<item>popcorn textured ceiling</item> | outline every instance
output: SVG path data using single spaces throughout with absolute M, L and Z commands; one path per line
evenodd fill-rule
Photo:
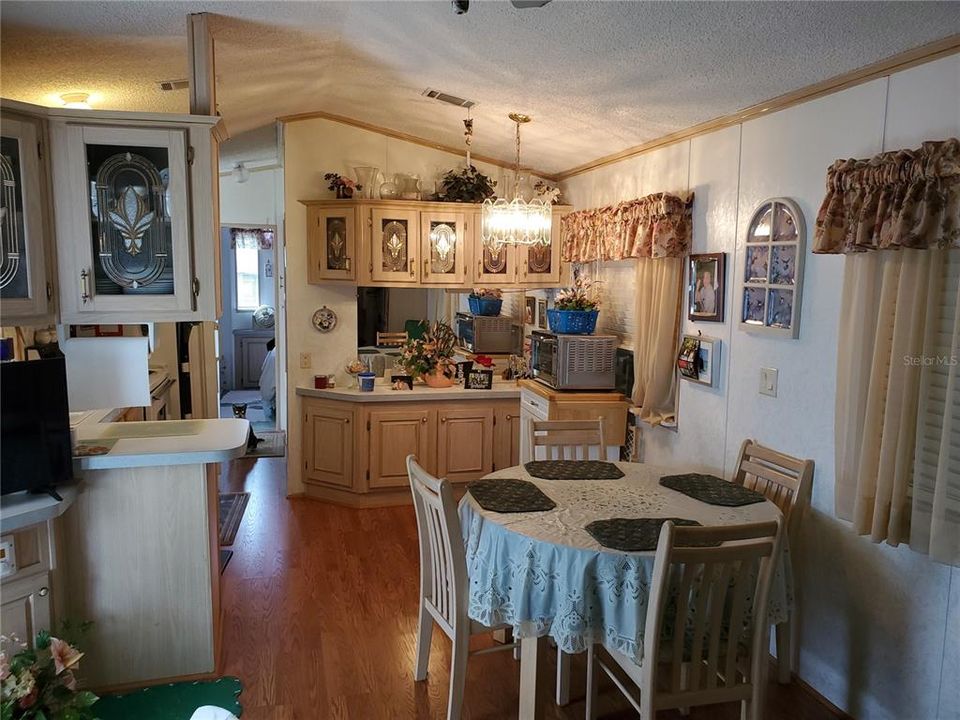
M 960 31 L 960 13 L 953 2 L 596 2 L 558 0 L 540 9 L 516 10 L 507 2 L 473 2 L 468 15 L 456 16 L 446 2 L 28 2 L 3 1 L 0 91 L 4 97 L 47 105 L 56 104 L 59 93 L 89 91 L 96 108 L 184 112 L 187 108 L 187 91 L 160 92 L 156 81 L 186 77 L 186 14 L 209 11 L 216 41 L 219 106 L 232 135 L 262 126 L 279 116 L 316 111 L 338 114 L 454 146 L 461 146 L 463 110 L 419 96 L 427 86 L 476 101 L 474 152 L 511 160 L 513 148 L 509 111 L 529 112 L 536 121 L 524 129 L 524 163 L 551 173 L 674 132 Z

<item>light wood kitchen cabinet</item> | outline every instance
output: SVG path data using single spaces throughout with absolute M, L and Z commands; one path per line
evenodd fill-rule
M 523 284 L 552 284 L 557 285 L 561 283 L 561 220 L 563 213 L 555 210 L 552 217 L 551 238 L 551 244 L 547 246 L 523 247 L 517 249 L 518 254 L 519 282 Z
M 517 407 L 509 406 L 505 407 L 496 407 L 495 412 L 493 470 L 516 466 L 520 463 L 520 447 L 521 415 Z
M 353 485 L 354 461 L 355 414 L 351 406 L 347 404 L 304 402 L 303 433 L 304 480 L 312 482 L 327 483 L 335 486 L 348 488 Z
M 465 213 L 453 209 L 424 211 L 420 213 L 421 226 L 420 230 L 422 263 L 421 274 L 421 286 L 462 286 L 468 278 L 471 246 L 467 241 L 469 231 Z
M 338 280 L 354 281 L 357 277 L 356 270 L 358 224 L 358 208 L 354 203 L 334 206 L 308 206 L 307 232 L 308 264 L 308 283 L 317 283 L 321 281 Z
M 481 403 L 465 403 L 463 407 L 438 409 L 437 444 L 437 476 L 448 479 L 453 482 L 463 482 L 478 479 L 493 471 L 494 437 L 494 409 Z
M 368 455 L 369 469 L 367 484 L 370 489 L 408 487 L 406 458 L 410 453 L 424 459 L 425 467 L 432 464 L 427 459 L 430 453 L 431 437 L 435 432 L 436 413 L 433 409 L 418 404 L 395 409 L 379 409 L 370 411 L 368 415 L 369 447 Z
M 5 636 L 14 635 L 32 647 L 38 630 L 51 630 L 51 604 L 50 573 L 44 572 L 19 579 L 3 583 L 3 599 L 0 605 L 0 620 Z
M 371 280 L 377 282 L 415 284 L 420 280 L 418 261 L 420 245 L 420 219 L 418 210 L 388 206 L 372 208 L 368 232 L 369 242 L 365 244 L 370 253 L 369 271 Z

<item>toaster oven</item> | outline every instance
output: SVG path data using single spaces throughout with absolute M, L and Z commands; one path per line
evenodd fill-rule
M 456 315 L 456 333 L 462 347 L 473 353 L 516 353 L 518 349 L 520 334 L 519 326 L 510 317 L 498 316 L 482 316 L 459 312 Z
M 612 335 L 576 335 L 534 331 L 532 335 L 531 352 L 532 373 L 535 379 L 548 386 L 560 390 L 613 390 L 616 385 L 616 353 L 618 338 Z

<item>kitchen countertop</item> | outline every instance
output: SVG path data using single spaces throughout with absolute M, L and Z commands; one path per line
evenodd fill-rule
M 465 390 L 461 385 L 443 389 L 431 388 L 421 384 L 415 384 L 412 390 L 395 391 L 391 389 L 390 384 L 378 381 L 373 392 L 363 392 L 356 388 L 317 389 L 310 387 L 298 386 L 295 393 L 300 396 L 352 402 L 395 402 L 457 400 L 519 399 L 520 389 L 515 381 L 495 381 L 491 390 Z
M 64 500 L 59 501 L 47 494 L 35 494 L 25 491 L 4 495 L 0 501 L 0 530 L 3 534 L 14 532 L 26 527 L 53 519 L 63 514 L 73 503 L 77 494 L 77 484 L 57 486 L 57 491 Z

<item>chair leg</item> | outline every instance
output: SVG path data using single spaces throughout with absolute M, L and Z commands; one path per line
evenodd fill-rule
M 777 661 L 777 666 L 778 682 L 781 684 L 789 684 L 792 679 L 792 644 L 791 640 L 792 630 L 792 616 L 788 616 L 788 620 L 775 626 Z
M 420 681 L 425 680 L 427 676 L 431 644 L 434 624 L 432 617 L 421 602 L 418 625 L 416 648 L 415 680 Z
M 688 682 L 690 667 L 690 662 L 682 662 L 680 670 L 680 678 L 681 688 L 686 691 L 690 689 L 688 686 Z M 686 706 L 677 708 L 680 714 L 685 717 L 689 716 L 690 712 L 689 706 Z
M 600 669 L 595 654 L 595 649 L 592 644 L 588 647 L 587 654 L 586 700 L 585 720 L 595 720 L 598 715 L 598 687 L 600 676 Z
M 753 720 L 753 705 L 752 701 L 748 700 L 742 700 L 741 703 L 741 720 Z
M 447 720 L 460 720 L 463 702 L 467 664 L 469 653 L 469 632 L 458 628 L 455 632 L 452 645 L 450 685 Z
M 558 646 L 557 651 L 556 703 L 558 706 L 565 706 L 569 704 L 570 700 L 570 668 L 571 656 L 563 652 Z

